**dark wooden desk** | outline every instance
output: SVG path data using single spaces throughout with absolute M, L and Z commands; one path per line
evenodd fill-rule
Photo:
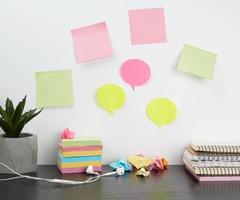
M 240 182 L 231 182 L 199 183 L 192 179 L 186 172 L 183 166 L 170 166 L 168 171 L 152 174 L 151 177 L 145 178 L 138 177 L 133 173 L 126 174 L 122 177 L 105 177 L 96 182 L 87 185 L 69 186 L 51 183 L 21 179 L 8 182 L 0 182 L 0 200 L 41 200 L 70 200 L 74 199 L 93 200 L 102 199 L 104 200 L 125 199 L 129 200 L 134 199 L 138 199 L 177 200 L 203 200 L 207 199 L 212 200 L 227 200 L 240 200 Z M 30 175 L 49 178 L 57 178 L 79 180 L 86 178 L 86 175 L 73 174 L 61 175 L 56 167 L 57 166 L 48 166 L 39 166 L 38 171 Z M 104 171 L 112 171 L 108 166 L 104 167 Z M 7 175 L 0 175 L 0 178 L 7 177 Z

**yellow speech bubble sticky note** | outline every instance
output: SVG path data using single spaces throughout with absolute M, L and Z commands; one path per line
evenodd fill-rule
M 159 127 L 159 128 L 163 126 L 163 125 L 167 125 L 171 123 L 176 119 L 177 113 L 177 109 L 174 103 L 168 99 L 166 98 L 156 98 L 149 102 L 146 109 L 146 113 L 149 119 Z
M 106 84 L 97 89 L 96 96 L 99 106 L 108 112 L 112 114 L 113 114 L 113 112 L 119 109 L 124 105 L 125 101 L 125 93 L 123 89 L 119 86 L 115 84 Z

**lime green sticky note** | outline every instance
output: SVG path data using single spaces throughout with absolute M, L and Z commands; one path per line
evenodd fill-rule
M 148 118 L 160 128 L 161 127 L 164 125 L 166 125 L 170 124 L 176 119 L 177 115 L 177 109 L 175 103 L 170 100 L 166 98 L 158 98 L 151 100 L 147 106 L 146 111 Z
M 119 109 L 124 105 L 125 101 L 125 93 L 123 89 L 119 86 L 115 84 L 106 84 L 97 89 L 96 96 L 98 104 L 101 108 L 110 113 L 113 114 L 113 111 L 115 111 Z
M 181 71 L 185 72 L 204 78 L 209 79 L 213 79 L 214 70 L 216 61 L 217 55 L 208 51 L 198 48 L 188 45 L 184 45 L 181 52 L 180 59 L 178 63 L 178 69 Z
M 35 73 L 36 81 L 36 96 L 37 106 L 38 108 L 45 107 L 63 107 L 72 106 L 73 104 L 73 99 L 72 78 L 72 71 L 70 70 L 63 70 L 59 71 L 49 71 L 37 72 Z

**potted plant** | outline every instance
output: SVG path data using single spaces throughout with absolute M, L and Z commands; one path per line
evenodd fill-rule
M 27 123 L 41 112 L 42 110 L 37 111 L 37 108 L 24 113 L 24 109 L 26 101 L 26 95 L 21 102 L 14 108 L 13 102 L 8 98 L 6 99 L 5 110 L 0 105 L 0 126 L 4 132 L 4 134 L 0 134 L 0 162 L 4 163 L 16 171 L 20 173 L 25 173 L 32 172 L 36 171 L 37 167 L 37 152 L 38 150 L 37 135 L 29 133 L 23 133 L 22 130 Z M 0 164 L 0 173 L 12 173 L 6 169 Z

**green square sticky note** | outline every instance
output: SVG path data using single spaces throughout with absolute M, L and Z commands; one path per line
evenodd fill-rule
M 72 76 L 72 71 L 70 70 L 63 70 L 59 71 L 51 71 L 37 72 L 35 73 L 36 81 L 36 96 L 37 106 L 38 108 L 45 107 L 63 107 L 72 106 L 73 104 L 73 97 Z
M 209 79 L 213 79 L 214 70 L 216 61 L 217 55 L 208 51 L 198 48 L 188 45 L 184 45 L 184 46 L 181 52 L 180 59 L 178 63 L 178 69 L 181 71 L 185 72 L 204 78 Z

